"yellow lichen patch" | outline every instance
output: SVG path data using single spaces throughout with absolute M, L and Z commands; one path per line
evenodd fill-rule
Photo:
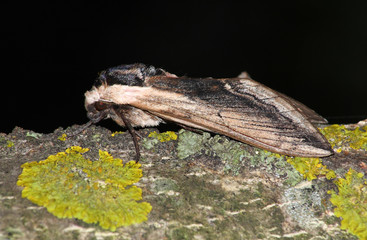
M 152 132 L 147 136 L 150 137 L 155 138 L 159 140 L 160 142 L 164 142 L 172 140 L 177 140 L 177 136 L 174 131 L 169 131 L 161 133 L 156 133 L 158 132 L 154 131 Z
M 349 147 L 356 150 L 364 149 L 363 150 L 367 151 L 367 126 L 361 127 L 363 128 L 358 127 L 353 130 L 348 129 L 342 125 L 337 125 L 335 124 L 324 128 L 320 130 L 325 136 L 328 140 L 333 148 L 338 152 L 340 152 L 343 150 L 348 150 L 348 146 Z
M 334 171 L 329 169 L 324 165 L 322 164 L 322 160 L 319 158 L 313 158 L 291 157 L 286 157 L 288 163 L 289 163 L 299 172 L 304 176 L 304 178 L 310 181 L 317 178 L 320 175 L 325 175 L 327 179 L 331 179 L 336 177 L 336 175 Z
M 65 141 L 67 136 L 66 134 L 62 134 L 62 135 L 58 137 L 58 140 L 63 141 Z
M 8 140 L 7 141 L 7 147 L 10 148 L 14 146 L 14 143 L 12 141 Z
M 341 225 L 341 229 L 346 229 L 351 233 L 357 236 L 361 239 L 367 239 L 367 184 L 366 180 L 363 175 L 363 173 L 359 173 L 352 169 L 351 169 L 345 174 L 345 178 L 338 178 L 335 182 L 338 188 L 338 194 L 334 190 L 328 192 L 331 194 L 331 202 L 335 207 L 334 212 L 335 216 L 342 218 Z
M 112 133 L 111 136 L 113 137 L 119 134 L 123 134 L 125 132 L 121 131 L 116 131 Z
M 76 146 L 67 149 L 63 152 L 50 156 L 45 160 L 38 162 L 33 162 L 22 164 L 23 172 L 19 177 L 17 184 L 24 187 L 22 192 L 22 196 L 41 206 L 45 206 L 49 212 L 60 218 L 77 218 L 89 223 L 98 223 L 102 228 L 114 231 L 117 227 L 129 225 L 147 220 L 147 215 L 151 210 L 151 204 L 144 202 L 138 202 L 142 197 L 142 189 L 131 185 L 138 182 L 142 176 L 141 164 L 137 164 L 133 161 L 123 164 L 122 160 L 114 157 L 104 151 L 99 150 L 99 160 L 95 161 L 90 161 L 82 156 L 88 149 Z

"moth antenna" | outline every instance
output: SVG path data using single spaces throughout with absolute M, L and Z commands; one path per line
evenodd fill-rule
M 68 137 L 73 137 L 79 134 L 83 131 L 89 127 L 93 124 L 93 121 L 89 120 L 91 121 L 89 121 L 86 123 L 82 125 L 75 131 L 68 135 Z
M 88 128 L 93 124 L 95 124 L 102 120 L 106 117 L 106 116 L 105 112 L 104 114 L 100 114 L 97 118 L 93 119 L 82 125 L 75 131 L 68 135 L 70 137 L 74 137 L 74 136 L 79 134 L 83 131 Z
M 129 132 L 132 136 L 136 152 L 136 161 L 134 162 L 138 163 L 140 159 L 140 149 L 137 138 L 137 134 L 135 130 L 132 126 L 129 121 L 124 115 L 125 114 L 120 114 L 120 116 L 122 119 Z

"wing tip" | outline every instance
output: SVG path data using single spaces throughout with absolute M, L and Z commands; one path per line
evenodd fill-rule
M 329 143 L 325 142 L 321 142 L 323 143 L 320 143 L 316 146 L 311 146 L 309 145 L 305 147 L 301 147 L 299 153 L 294 154 L 294 156 L 303 157 L 315 158 L 322 157 L 327 157 L 333 154 L 334 152 Z

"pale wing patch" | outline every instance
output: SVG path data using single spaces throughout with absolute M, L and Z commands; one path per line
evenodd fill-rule
M 143 95 L 150 91 L 150 87 L 141 87 L 133 86 L 119 85 L 115 84 L 117 85 L 108 86 L 104 88 L 99 88 L 99 93 L 102 100 L 113 102 L 116 104 L 128 105 L 132 105 L 136 102 L 139 101 L 138 98 Z

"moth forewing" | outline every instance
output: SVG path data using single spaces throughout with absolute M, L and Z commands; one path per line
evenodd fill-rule
M 122 81 L 110 85 L 102 84 L 92 89 L 92 93 L 86 92 L 86 106 L 99 101 L 113 102 L 115 107 L 107 111 L 109 116 L 122 126 L 120 114 L 124 114 L 124 118 L 133 123 L 132 126 L 153 126 L 159 124 L 164 119 L 192 127 L 225 135 L 237 140 L 278 153 L 294 156 L 313 157 L 327 156 L 331 154 L 331 149 L 329 143 L 309 121 L 307 116 L 310 112 L 316 120 L 318 115 L 299 102 L 292 103 L 292 99 L 269 88 L 251 79 L 242 78 L 224 79 L 215 79 L 211 78 L 197 79 L 181 77 L 165 72 L 158 74 L 145 73 L 143 69 L 132 71 L 142 73 L 138 77 L 145 76 L 140 86 L 130 85 L 120 70 L 118 74 Z M 116 106 L 124 111 L 115 112 Z M 108 76 L 104 75 L 103 78 L 108 80 Z M 143 64 L 138 64 L 140 69 Z M 125 65 L 120 68 L 126 69 Z
M 253 80 L 247 72 L 243 72 L 237 77 L 250 81 L 252 81 L 252 83 L 256 89 L 254 89 L 258 96 L 263 91 L 259 91 L 261 87 L 261 89 L 265 89 L 270 90 L 273 94 L 273 96 L 278 96 L 282 98 L 288 102 L 290 104 L 308 120 L 313 123 L 323 124 L 327 124 L 328 122 L 327 120 L 308 107 L 302 103 L 284 94 L 269 88 L 264 85 Z
M 328 122 L 327 120 L 318 114 L 313 110 L 309 108 L 300 102 L 284 94 L 278 92 L 278 94 L 286 100 L 299 112 L 309 121 L 312 123 L 319 124 L 327 124 Z
M 188 112 L 186 108 L 181 108 L 181 105 L 176 105 L 174 111 L 169 111 L 161 112 L 153 110 L 152 113 L 164 119 L 177 122 L 188 126 L 225 135 L 237 140 L 262 148 L 275 152 L 288 155 L 310 157 L 316 157 L 330 155 L 330 151 L 321 149 L 326 146 L 314 146 L 309 142 L 304 142 L 305 135 L 320 134 L 313 129 L 309 130 L 299 128 L 283 127 L 279 127 L 264 118 L 260 121 L 257 115 L 249 116 L 243 120 L 237 120 L 237 116 L 244 118 L 243 114 L 236 115 L 235 113 L 226 111 L 214 111 L 210 107 L 201 105 L 196 106 L 195 112 Z M 160 108 L 159 103 L 152 100 L 156 108 Z M 139 107 L 145 108 L 148 107 L 140 102 Z M 315 139 L 317 141 L 323 141 L 323 138 Z M 179 102 L 184 103 L 181 98 Z

